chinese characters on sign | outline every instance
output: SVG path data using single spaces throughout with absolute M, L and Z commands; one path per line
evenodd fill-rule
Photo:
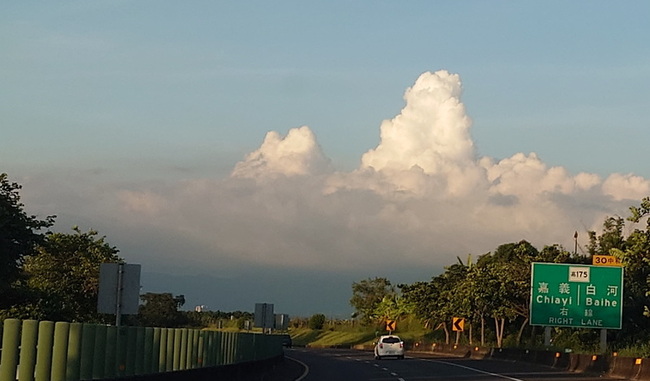
M 621 325 L 623 282 L 623 271 L 621 267 L 613 267 L 541 263 L 532 263 L 532 273 L 530 311 L 532 325 L 620 329 Z

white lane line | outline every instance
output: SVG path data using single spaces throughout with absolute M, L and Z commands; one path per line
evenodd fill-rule
M 524 380 L 507 376 L 505 375 L 489 372 L 478 369 L 465 366 L 454 363 L 436 360 L 423 359 L 425 360 L 423 361 L 428 361 L 433 362 L 440 363 L 457 367 L 472 371 L 479 373 L 488 375 L 501 378 L 506 379 L 513 381 L 524 381 Z
M 309 366 L 303 362 L 297 359 L 287 356 L 284 357 L 286 358 L 295 362 L 296 362 L 305 368 L 305 369 L 302 375 L 295 380 L 296 381 L 302 381 L 309 373 Z

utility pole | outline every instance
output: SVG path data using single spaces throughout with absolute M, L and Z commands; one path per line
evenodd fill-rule
M 577 255 L 577 248 L 578 242 L 577 244 L 578 233 L 579 232 L 575 231 L 574 236 L 574 256 Z

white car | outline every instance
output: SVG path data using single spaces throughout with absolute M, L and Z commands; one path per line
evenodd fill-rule
M 389 356 L 393 356 L 399 359 L 404 359 L 404 344 L 402 340 L 397 336 L 393 335 L 384 335 L 379 337 L 379 339 L 374 349 L 374 356 L 376 360 L 380 360 L 381 358 Z

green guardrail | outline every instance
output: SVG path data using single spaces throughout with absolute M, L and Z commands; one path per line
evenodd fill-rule
M 3 323 L 0 362 L 0 381 L 73 381 L 124 377 L 228 365 L 269 359 L 282 355 L 282 336 L 253 333 L 226 332 L 180 328 L 122 327 L 94 324 L 8 319 Z

